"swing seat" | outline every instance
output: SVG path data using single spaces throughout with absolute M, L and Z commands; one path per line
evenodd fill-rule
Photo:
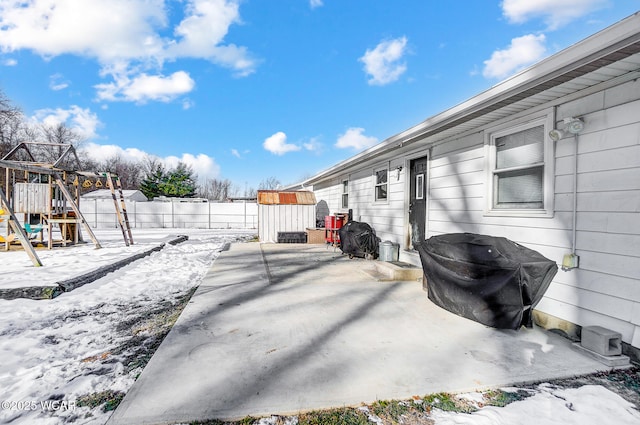
M 0 243 L 11 243 L 15 240 L 17 235 L 14 233 L 13 233 L 9 235 L 0 235 Z
M 25 222 L 24 227 L 25 231 L 30 239 L 34 238 L 37 234 L 43 231 L 43 225 L 36 225 L 32 226 L 31 224 Z

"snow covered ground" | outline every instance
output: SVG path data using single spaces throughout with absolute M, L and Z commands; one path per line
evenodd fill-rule
M 197 286 L 219 253 L 225 242 L 245 240 L 253 236 L 256 231 L 170 229 L 134 230 L 135 246 L 125 247 L 120 231 L 95 231 L 104 249 L 97 250 L 90 244 L 49 251 L 38 251 L 44 266 L 36 269 L 23 251 L 0 252 L 0 287 L 57 282 L 150 248 L 172 235 L 187 234 L 189 241 L 173 246 L 168 244 L 164 249 L 89 284 L 51 300 L 0 300 L 0 423 L 47 425 L 68 423 L 83 424 L 104 424 L 112 413 L 103 409 L 104 402 L 117 401 L 132 385 L 142 368 L 136 365 L 146 344 L 152 350 L 155 336 L 174 306 Z M 432 417 L 437 424 L 582 424 L 640 424 L 640 413 L 629 403 L 616 394 L 600 386 L 584 386 L 573 390 L 541 385 L 530 398 L 500 408 L 486 407 L 472 414 L 457 414 L 433 410 Z
M 74 421 L 79 424 L 104 424 L 111 413 L 98 408 L 78 406 L 81 397 L 106 391 L 127 392 L 141 370 L 126 368 L 132 338 L 143 340 L 145 329 L 132 331 L 128 323 L 139 324 L 152 312 L 169 302 L 174 302 L 199 283 L 226 242 L 251 237 L 255 232 L 233 230 L 189 231 L 182 229 L 162 229 L 154 231 L 134 231 L 134 246 L 126 247 L 119 231 L 97 231 L 96 235 L 104 248 L 96 250 L 92 244 L 48 251 L 38 251 L 44 266 L 37 268 L 32 266 L 25 252 L 0 252 L 0 279 L 6 287 L 17 281 L 25 285 L 56 281 L 92 270 L 98 266 L 149 249 L 170 235 L 188 234 L 189 241 L 173 246 L 168 244 L 164 249 L 89 284 L 51 300 L 0 300 L 0 423 L 27 424 L 56 424 Z

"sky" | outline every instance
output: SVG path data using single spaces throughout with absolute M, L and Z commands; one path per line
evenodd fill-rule
M 241 191 L 273 177 L 285 185 L 302 181 L 426 119 L 471 98 L 508 77 L 640 10 L 640 0 L 461 0 L 457 2 L 403 0 L 0 0 L 0 89 L 33 123 L 66 124 L 86 139 L 80 147 L 98 161 L 117 155 L 134 162 L 151 154 L 171 168 L 181 161 L 191 166 L 200 179 L 229 179 Z

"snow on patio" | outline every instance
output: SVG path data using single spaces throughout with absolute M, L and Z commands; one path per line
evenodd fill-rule
M 171 245 L 85 286 L 50 300 L 0 300 L 0 423 L 25 424 L 104 424 L 112 413 L 103 409 L 104 403 L 115 402 L 129 389 L 142 369 L 143 363 L 136 367 L 142 348 L 153 340 L 155 321 L 167 314 L 199 284 L 226 242 L 252 238 L 254 232 L 233 230 L 200 230 L 178 229 L 134 230 L 135 246 L 125 247 L 120 231 L 114 230 L 95 232 L 104 248 L 95 250 L 92 244 L 39 252 L 44 267 L 33 267 L 26 254 L 20 251 L 0 252 L 0 283 L 6 286 L 51 283 L 81 274 L 158 245 L 171 235 L 186 234 L 190 240 L 175 246 Z M 585 386 L 571 390 L 540 385 L 533 396 L 502 408 L 485 407 L 472 414 L 456 414 L 433 410 L 430 418 L 437 424 L 599 424 L 603 423 L 640 424 L 640 413 L 627 401 L 601 386 Z M 297 423 L 297 418 L 289 418 L 291 423 Z

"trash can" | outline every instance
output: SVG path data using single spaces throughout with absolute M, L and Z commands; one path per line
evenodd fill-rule
M 388 241 L 381 242 L 379 246 L 379 260 L 389 262 L 398 261 L 399 255 L 399 245 L 387 240 Z

